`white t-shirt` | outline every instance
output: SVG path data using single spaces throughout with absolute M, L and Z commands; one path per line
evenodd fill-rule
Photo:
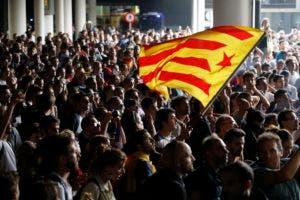
M 0 173 L 13 171 L 17 171 L 16 162 L 16 158 L 14 153 L 11 147 L 6 141 L 0 140 Z

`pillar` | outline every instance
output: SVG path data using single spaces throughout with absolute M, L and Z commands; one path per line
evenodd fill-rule
M 203 31 L 205 27 L 205 1 L 203 0 L 192 0 L 192 27 L 193 32 L 196 32 Z
M 17 35 L 21 35 L 25 33 L 26 31 L 26 0 L 10 0 L 9 3 L 9 7 L 10 16 L 9 20 L 10 34 L 10 38 L 15 32 Z
M 92 23 L 95 27 L 97 23 L 97 14 L 96 12 L 97 8 L 96 10 L 97 5 L 96 0 L 87 0 L 88 7 L 87 14 L 87 20 L 92 22 Z
M 45 25 L 44 8 L 44 0 L 34 0 L 34 17 L 35 35 L 36 37 L 40 36 L 44 39 L 45 34 L 44 29 Z
M 214 26 L 227 25 L 235 25 L 252 26 L 252 6 L 253 8 L 252 0 L 214 0 L 213 3 Z
M 77 38 L 79 32 L 83 29 L 86 22 L 86 1 L 84 0 L 75 0 L 75 33 Z M 94 9 L 96 9 L 95 6 Z
M 64 0 L 64 32 L 67 33 L 68 33 L 70 39 L 73 40 L 73 32 L 72 15 L 72 0 Z
M 55 31 L 56 33 L 60 32 L 64 32 L 65 31 L 64 28 L 64 0 L 55 0 Z

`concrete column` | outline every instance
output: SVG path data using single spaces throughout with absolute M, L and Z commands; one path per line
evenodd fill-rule
M 192 0 L 192 27 L 193 32 L 196 32 L 203 31 L 205 27 L 205 1 L 203 0 Z
M 54 19 L 53 15 L 45 15 L 45 21 L 44 26 L 45 24 L 44 29 L 45 27 L 44 31 L 45 29 L 45 35 L 49 33 L 54 33 L 54 28 L 53 23 L 54 25 L 53 20 L 54 22 L 53 17 Z
M 253 8 L 252 0 L 214 0 L 213 2 L 213 6 L 214 26 L 227 25 L 235 25 L 252 26 L 252 6 Z
M 68 33 L 70 39 L 73 40 L 73 32 L 72 15 L 72 0 L 64 0 L 64 27 L 65 33 Z
M 7 6 L 8 16 L 7 14 L 8 18 L 8 29 L 7 33 L 9 36 L 9 38 L 12 38 L 12 27 L 11 20 L 12 22 L 11 17 L 11 1 L 8 0 L 7 2 Z
M 86 22 L 86 1 L 84 0 L 75 0 L 75 29 L 76 39 L 77 37 L 79 32 L 83 29 Z
M 10 38 L 15 32 L 17 35 L 21 35 L 25 33 L 26 31 L 26 0 L 11 0 L 9 1 L 10 9 L 9 7 L 10 17 L 9 23 L 10 31 Z
M 96 0 L 87 0 L 87 8 L 88 6 L 87 15 L 87 20 L 92 22 L 92 23 L 95 27 L 97 23 L 97 16 L 96 9 L 97 5 Z
M 35 31 L 35 35 L 36 37 L 40 36 L 44 39 L 45 34 L 44 29 L 45 25 L 44 8 L 44 0 L 34 0 L 34 19 Z
M 65 31 L 64 28 L 64 0 L 55 0 L 55 31 L 56 33 L 60 32 L 64 32 Z

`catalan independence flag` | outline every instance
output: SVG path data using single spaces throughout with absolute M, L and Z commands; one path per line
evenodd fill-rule
M 206 107 L 215 97 L 223 86 L 227 82 L 242 63 L 251 50 L 255 47 L 264 34 L 261 30 L 246 27 L 236 26 L 220 26 L 194 34 L 190 36 L 176 39 L 157 44 L 143 46 L 138 60 L 139 64 L 139 75 L 150 89 L 158 91 L 169 99 L 168 88 L 176 88 L 185 91 L 196 98 Z

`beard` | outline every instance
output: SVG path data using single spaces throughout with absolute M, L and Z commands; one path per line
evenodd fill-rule
M 76 173 L 78 168 L 78 163 L 72 159 L 69 159 L 66 164 L 66 168 L 71 172 L 69 173 Z
M 185 175 L 186 175 L 192 172 L 193 171 L 194 171 L 193 163 L 181 163 L 183 164 L 179 164 L 179 168 L 182 174 Z

